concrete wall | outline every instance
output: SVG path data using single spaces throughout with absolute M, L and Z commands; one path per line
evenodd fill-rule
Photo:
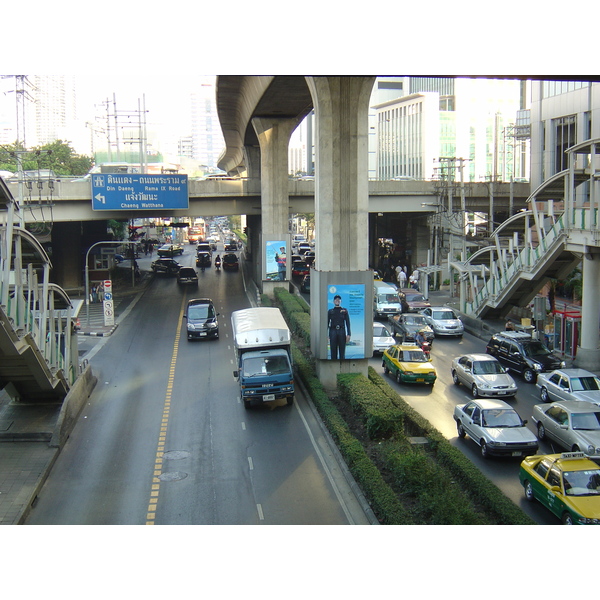
M 92 372 L 90 365 L 88 364 L 73 385 L 64 400 L 52 438 L 49 444 L 52 447 L 62 447 L 68 438 L 77 420 L 82 409 L 94 388 L 97 382 L 97 378 Z

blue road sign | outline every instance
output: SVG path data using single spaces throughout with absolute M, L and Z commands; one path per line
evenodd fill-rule
M 187 209 L 189 205 L 188 182 L 187 175 L 173 174 L 150 174 L 129 173 L 125 174 L 92 174 L 92 210 L 122 211 L 140 211 L 174 209 Z

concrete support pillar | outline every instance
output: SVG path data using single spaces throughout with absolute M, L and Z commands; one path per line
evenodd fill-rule
M 597 292 L 600 288 L 600 254 L 590 254 L 585 256 L 582 262 L 583 267 L 582 278 L 582 316 L 580 338 L 580 342 L 574 362 L 575 366 L 592 371 L 600 371 L 600 350 L 599 346 L 600 338 L 599 330 L 600 326 L 600 303 Z
M 316 149 L 315 188 L 316 259 L 311 281 L 311 342 L 313 354 L 317 357 L 317 373 L 322 383 L 329 389 L 335 389 L 338 372 L 357 372 L 367 375 L 368 359 L 372 353 L 372 276 L 368 268 L 368 106 L 375 77 L 307 77 L 307 83 L 312 96 L 316 119 L 315 145 Z M 336 287 L 348 289 L 354 285 L 364 292 L 360 332 L 352 325 L 352 337 L 364 338 L 365 358 L 338 360 L 327 360 L 327 316 Z M 353 301 L 358 307 L 361 301 L 353 290 Z
M 368 268 L 368 108 L 374 77 L 311 77 L 306 79 L 314 102 L 316 119 L 316 170 L 315 191 L 316 237 L 316 270 L 363 270 Z
M 281 240 L 288 240 L 289 201 L 288 148 L 291 135 L 298 124 L 298 118 L 257 117 L 251 120 L 259 140 L 261 155 L 261 199 L 262 233 L 264 239 L 271 239 L 275 237 Z M 269 281 L 262 281 L 262 293 L 271 294 L 274 286 L 281 286 L 283 282 Z M 264 264 L 266 259 L 264 245 L 261 240 L 261 252 L 255 256 L 260 258 L 260 265 Z M 291 248 L 287 248 L 287 255 L 291 257 Z
M 244 163 L 246 167 L 246 177 L 251 178 L 260 179 L 261 175 L 261 155 L 260 148 L 255 146 L 244 146 L 243 150 L 244 152 Z

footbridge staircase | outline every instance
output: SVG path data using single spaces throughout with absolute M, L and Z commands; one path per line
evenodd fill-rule
M 30 403 L 63 401 L 79 374 L 77 341 L 72 320 L 72 304 L 64 289 L 49 282 L 51 263 L 46 252 L 34 236 L 20 226 L 20 208 L 12 197 L 4 181 L 0 178 L 0 390 L 14 401 Z
M 451 262 L 450 267 L 460 280 L 460 310 L 468 315 L 481 318 L 503 318 L 515 307 L 526 307 L 550 279 L 563 279 L 585 259 L 600 261 L 600 224 L 599 220 L 600 192 L 598 188 L 600 139 L 594 139 L 568 149 L 569 168 L 548 179 L 531 194 L 528 200 L 528 208 L 512 216 L 496 229 L 490 237 L 488 246 L 477 251 L 464 262 Z

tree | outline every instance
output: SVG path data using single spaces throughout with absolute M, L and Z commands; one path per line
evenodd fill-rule
M 21 155 L 22 170 L 52 169 L 57 175 L 68 176 L 87 175 L 93 164 L 93 158 L 76 154 L 67 141 L 57 140 L 50 143 L 27 150 L 19 143 L 3 146 L 0 156 L 0 170 L 6 170 L 14 172 L 17 170 L 17 152 Z
M 111 219 L 107 221 L 107 227 L 112 233 L 114 240 L 124 240 L 126 236 L 128 221 L 119 221 Z

